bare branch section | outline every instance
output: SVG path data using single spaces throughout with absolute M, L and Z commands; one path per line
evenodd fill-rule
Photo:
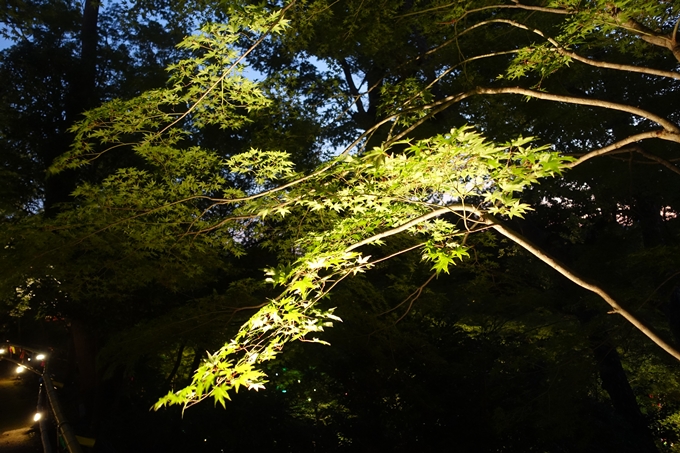
M 536 257 L 579 286 L 592 292 L 600 297 L 612 308 L 611 313 L 619 314 L 660 347 L 676 359 L 680 361 L 680 351 L 667 342 L 635 316 L 620 305 L 617 301 L 601 288 L 595 284 L 587 281 L 565 265 L 555 259 L 523 236 L 509 228 L 493 217 L 474 207 L 462 205 L 452 205 L 436 209 L 401 225 L 358 242 L 347 248 L 346 251 L 352 251 L 364 245 L 401 233 L 422 222 L 449 213 L 456 212 L 462 215 L 473 215 L 478 218 L 480 222 L 495 230 L 504 236 L 522 247 Z
M 519 245 L 536 257 L 576 284 L 598 295 L 612 307 L 612 313 L 616 313 L 622 316 L 641 332 L 676 359 L 680 360 L 680 351 L 668 343 L 632 314 L 618 304 L 618 302 L 598 286 L 585 280 L 579 276 L 573 271 L 547 254 L 528 240 L 505 226 L 495 219 L 489 216 L 482 216 L 486 223 L 501 234 Z
M 608 101 L 570 96 L 558 95 L 517 87 L 505 87 L 497 88 L 479 87 L 472 90 L 452 95 L 426 106 L 417 107 L 419 109 L 430 110 L 429 114 L 424 116 L 413 124 L 392 138 L 392 142 L 402 139 L 419 126 L 435 115 L 471 96 L 482 95 L 517 94 L 539 99 L 572 104 L 592 106 L 629 113 L 652 121 L 663 127 L 664 131 L 653 131 L 632 136 L 637 137 L 615 148 L 595 151 L 593 157 L 621 147 L 631 142 L 653 137 L 680 143 L 680 128 L 674 123 L 660 116 L 640 108 Z M 375 127 L 376 128 L 390 121 L 393 117 L 381 120 Z M 403 113 L 409 112 L 414 109 L 405 109 Z
M 636 144 L 631 146 L 630 150 L 638 153 L 644 157 L 658 163 L 673 172 L 680 175 L 680 168 L 675 165 L 667 160 L 646 151 L 641 146 Z
M 651 68 L 641 67 L 629 65 L 611 63 L 589 59 L 564 49 L 560 47 L 556 47 L 557 51 L 564 55 L 568 56 L 573 59 L 580 62 L 591 66 L 603 68 L 644 74 L 672 78 L 680 80 L 680 73 L 668 71 L 659 70 Z
M 630 136 L 622 140 L 597 150 L 592 151 L 582 156 L 577 160 L 567 165 L 568 168 L 573 168 L 592 158 L 604 155 L 619 152 L 628 152 L 630 147 L 628 145 L 647 139 L 654 138 L 658 138 L 679 143 L 680 143 L 680 135 L 676 134 L 671 134 L 663 130 L 659 130 L 655 131 L 650 131 Z M 676 172 L 680 170 L 669 162 L 664 160 L 667 163 L 674 167 L 672 170 Z
M 680 128 L 674 123 L 658 115 L 642 109 L 628 105 L 595 99 L 558 95 L 517 87 L 504 87 L 500 88 L 477 88 L 473 93 L 480 94 L 519 94 L 534 98 L 572 104 L 584 105 L 598 107 L 625 112 L 647 119 L 656 123 L 663 127 L 666 131 L 672 134 L 680 134 Z
M 431 282 L 437 275 L 437 273 L 433 273 L 427 280 L 405 299 L 401 302 L 395 306 L 384 312 L 377 315 L 378 316 L 382 316 L 396 310 L 400 307 L 407 303 L 408 303 L 408 306 L 404 313 L 395 321 L 394 325 L 400 322 L 412 309 L 413 305 L 416 301 L 422 294 L 424 290 Z
M 445 207 L 427 213 L 410 221 L 403 224 L 398 227 L 389 230 L 375 235 L 358 242 L 345 249 L 345 252 L 350 252 L 360 247 L 383 239 L 405 231 L 412 227 L 417 225 L 420 223 L 430 219 L 438 217 L 446 213 L 454 211 L 464 211 L 466 207 L 455 205 L 457 206 Z
M 671 51 L 676 59 L 676 60 L 680 62 L 680 45 L 677 41 L 677 24 L 670 36 L 663 35 L 652 30 L 640 23 L 632 19 L 628 18 L 622 19 L 620 14 L 615 17 L 615 18 L 621 27 L 637 35 L 646 42 L 656 46 L 663 47 Z

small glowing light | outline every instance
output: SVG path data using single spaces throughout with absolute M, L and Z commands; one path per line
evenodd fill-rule
M 33 417 L 33 421 L 37 421 L 36 422 L 40 420 L 42 416 L 43 415 L 39 412 L 37 413 L 35 413 Z
M 6 350 L 4 348 L 0 348 L 0 354 L 5 354 Z
M 39 354 L 36 356 L 36 360 L 37 360 L 41 361 L 45 359 L 45 355 L 43 354 Z
M 288 390 L 284 389 L 283 388 L 282 393 L 287 393 L 287 391 Z
M 311 398 L 309 396 L 308 401 L 311 401 Z
M 16 373 L 18 374 L 23 372 L 25 368 L 26 367 L 20 366 L 19 365 L 16 369 Z
M 30 361 L 31 361 L 31 359 L 29 356 L 27 360 Z

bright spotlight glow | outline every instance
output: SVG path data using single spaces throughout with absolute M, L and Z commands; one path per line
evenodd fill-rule
M 39 354 L 36 356 L 36 360 L 37 360 L 41 361 L 45 359 L 45 355 L 43 354 Z
M 0 349 L 0 354 L 5 354 L 6 350 L 7 349 L 1 348 Z
M 39 412 L 37 413 L 35 413 L 33 417 L 33 421 L 37 421 L 36 422 L 40 420 L 42 416 L 43 415 Z
M 19 365 L 16 369 L 16 373 L 18 374 L 23 372 L 25 368 L 26 367 L 20 366 Z

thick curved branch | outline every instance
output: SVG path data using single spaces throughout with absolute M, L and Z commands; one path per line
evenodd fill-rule
M 440 208 L 422 215 L 397 227 L 375 235 L 360 241 L 346 248 L 344 252 L 349 252 L 361 247 L 361 246 L 369 244 L 405 231 L 412 227 L 417 225 L 422 222 L 442 215 L 454 211 L 464 211 L 466 210 L 465 206 L 458 205 L 448 207 Z
M 643 67 L 605 62 L 593 60 L 583 57 L 560 47 L 556 47 L 558 52 L 580 62 L 591 66 L 637 73 L 672 78 L 680 80 L 680 73 L 670 71 L 666 71 Z
M 479 26 L 492 23 L 502 23 L 510 25 L 514 27 L 529 31 L 540 36 L 550 43 L 555 49 L 559 53 L 580 62 L 591 66 L 622 71 L 639 73 L 656 76 L 672 78 L 680 80 L 680 73 L 673 72 L 629 65 L 611 63 L 589 59 L 567 50 L 552 38 L 548 37 L 540 30 L 531 28 L 516 21 L 504 19 L 493 19 L 476 24 L 475 26 Z
M 519 94 L 534 98 L 565 103 L 598 107 L 630 113 L 634 115 L 642 117 L 661 125 L 664 129 L 672 134 L 680 134 L 680 127 L 673 123 L 662 117 L 642 109 L 628 105 L 616 103 L 608 101 L 570 96 L 557 95 L 518 87 L 503 87 L 501 88 L 476 88 L 471 94 Z
M 489 216 L 482 216 L 483 220 L 495 230 L 522 247 L 536 257 L 576 284 L 598 295 L 612 307 L 612 313 L 616 313 L 622 316 L 641 332 L 676 359 L 680 360 L 680 351 L 668 343 L 632 314 L 618 304 L 619 303 L 598 286 L 583 279 L 570 269 L 547 254 L 528 240 L 522 236 L 508 228 L 497 220 Z
M 672 134 L 663 130 L 655 130 L 633 135 L 617 142 L 597 150 L 592 151 L 582 156 L 577 160 L 565 166 L 568 168 L 573 168 L 592 158 L 607 154 L 611 154 L 625 149 L 629 144 L 652 138 L 659 138 L 665 140 L 672 141 L 680 143 L 680 135 L 676 134 Z M 664 161 L 671 165 L 669 161 Z
M 576 284 L 596 294 L 612 307 L 611 313 L 617 313 L 623 317 L 641 332 L 676 359 L 680 360 L 680 351 L 668 343 L 658 335 L 649 327 L 624 308 L 612 297 L 597 285 L 589 282 L 578 275 L 572 270 L 546 253 L 537 246 L 493 217 L 474 207 L 459 204 L 436 209 L 401 225 L 397 227 L 358 242 L 345 249 L 346 253 L 362 246 L 404 231 L 424 221 L 452 212 L 461 212 L 474 215 L 479 218 L 480 222 L 488 226 L 522 247 L 536 257 Z
M 596 156 L 620 154 L 625 153 L 636 152 L 644 157 L 665 167 L 671 171 L 680 175 L 680 167 L 676 166 L 673 162 L 648 152 L 635 142 L 639 140 L 641 136 L 649 136 L 641 138 L 651 138 L 656 136 L 654 131 L 635 135 L 601 149 L 588 153 L 580 158 L 576 161 L 566 165 L 567 168 L 572 168 Z M 625 146 L 631 143 L 636 143 L 631 146 Z M 677 137 L 674 141 L 680 141 Z
M 431 110 L 431 112 L 394 137 L 391 141 L 396 141 L 404 137 L 434 115 L 467 98 L 475 95 L 484 94 L 496 95 L 501 94 L 518 94 L 539 99 L 573 104 L 593 106 L 630 113 L 645 118 L 662 126 L 666 130 L 657 137 L 659 138 L 680 143 L 680 127 L 664 118 L 642 109 L 627 105 L 607 101 L 570 96 L 556 95 L 539 91 L 515 87 L 488 88 L 480 87 L 472 90 L 452 95 L 426 106 L 421 106 L 417 109 L 426 110 Z M 385 119 L 378 124 L 383 124 L 389 120 Z M 412 109 L 405 109 L 402 114 L 410 111 Z
M 671 51 L 676 59 L 680 62 L 680 46 L 676 40 L 677 34 L 677 23 L 671 36 L 665 36 L 655 32 L 642 24 L 630 18 L 623 18 L 623 20 L 617 20 L 622 19 L 620 14 L 614 17 L 620 26 L 625 29 L 632 32 L 640 37 L 644 41 L 656 46 L 663 47 Z

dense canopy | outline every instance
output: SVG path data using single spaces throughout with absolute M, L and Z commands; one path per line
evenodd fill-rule
M 674 452 L 680 439 L 680 282 L 680 157 L 680 4 L 659 0 L 517 1 L 298 0 L 264 3 L 237 0 L 85 2 L 35 0 L 5 2 L 2 33 L 12 44 L 0 53 L 0 220 L 1 224 L 0 325 L 19 341 L 49 343 L 71 354 L 70 374 L 82 408 L 80 424 L 119 451 L 218 451 L 226 447 L 276 451 L 463 451 Z M 158 427 L 151 439 L 139 429 Z

